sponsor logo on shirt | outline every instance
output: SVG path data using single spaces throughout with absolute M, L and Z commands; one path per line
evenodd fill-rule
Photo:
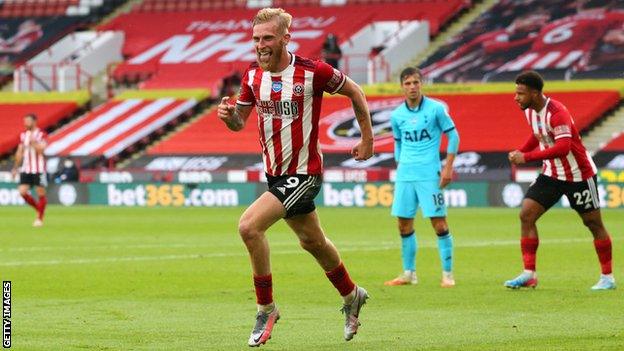
M 272 90 L 277 93 L 282 91 L 282 82 L 273 82 L 272 85 Z
M 299 106 L 297 101 L 287 100 L 283 101 L 263 100 L 257 100 L 256 106 L 258 114 L 264 118 L 285 119 L 295 119 L 299 117 Z

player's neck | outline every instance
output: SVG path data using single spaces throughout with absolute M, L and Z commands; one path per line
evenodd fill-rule
M 286 50 L 284 50 L 284 52 L 281 57 L 278 65 L 274 71 L 270 71 L 273 73 L 278 73 L 283 71 L 290 65 L 291 59 L 291 55 L 293 55 Z
M 534 105 L 533 108 L 535 111 L 540 112 L 544 107 L 546 105 L 547 99 L 544 95 L 540 95 L 533 105 Z
M 407 106 L 411 109 L 416 109 L 420 104 L 424 95 L 420 94 L 415 99 L 411 99 L 407 98 L 406 101 Z

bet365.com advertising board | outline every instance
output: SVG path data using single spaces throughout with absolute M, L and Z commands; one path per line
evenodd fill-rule
M 192 184 L 170 183 L 120 183 L 114 184 L 92 183 L 64 183 L 50 185 L 47 189 L 49 203 L 66 206 L 83 205 L 98 205 L 124 207 L 228 207 L 249 205 L 266 190 L 266 183 L 212 183 Z M 514 208 L 520 206 L 528 185 L 510 182 L 455 182 L 443 190 L 445 204 L 451 208 L 478 207 L 505 207 Z M 323 207 L 357 207 L 361 208 L 380 207 L 390 207 L 393 200 L 394 183 L 389 182 L 349 183 L 331 183 L 324 183 L 316 200 L 317 205 Z M 624 182 L 604 182 L 599 185 L 599 196 L 602 208 L 624 208 Z M 0 206 L 19 206 L 25 204 L 18 191 L 16 183 L 0 183 Z M 557 206 L 562 207 L 569 207 L 568 201 L 564 196 Z

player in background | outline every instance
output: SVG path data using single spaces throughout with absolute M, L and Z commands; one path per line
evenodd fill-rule
M 345 316 L 344 338 L 348 341 L 356 334 L 359 324 L 359 312 L 368 297 L 366 290 L 356 285 L 349 276 L 336 248 L 323 232 L 313 201 L 320 189 L 322 182 L 322 158 L 318 137 L 318 133 L 321 103 L 324 92 L 345 95 L 351 99 L 356 118 L 361 130 L 362 139 L 351 149 L 355 160 L 365 160 L 371 157 L 373 152 L 373 135 L 370 115 L 362 89 L 344 74 L 325 63 L 297 56 L 287 51 L 286 47 L 290 39 L 289 29 L 292 16 L 281 9 L 266 8 L 259 11 L 253 19 L 253 38 L 257 59 L 249 67 L 243 76 L 240 95 L 235 106 L 228 103 L 225 96 L 218 107 L 218 115 L 232 131 L 242 130 L 254 105 L 258 114 L 258 127 L 268 188 L 242 215 L 239 222 L 239 233 L 248 250 L 250 256 L 258 310 L 256 322 L 248 341 L 249 346 L 258 346 L 265 343 L 271 336 L 272 328 L 281 315 L 273 300 L 269 247 L 265 232 L 282 217 L 297 236 L 303 249 L 312 254 L 342 297 L 344 304 L 342 310 Z
M 397 217 L 402 244 L 402 254 L 403 272 L 396 278 L 384 283 L 390 286 L 417 284 L 415 261 L 417 249 L 417 242 L 414 227 L 414 218 L 418 207 L 421 207 L 423 217 L 429 218 L 438 238 L 438 248 L 442 266 L 441 287 L 452 287 L 456 284 L 452 273 L 453 259 L 453 239 L 446 220 L 447 213 L 442 190 L 452 181 L 453 163 L 459 147 L 459 135 L 445 106 L 440 102 L 425 96 L 421 93 L 422 75 L 418 68 L 406 68 L 401 73 L 400 80 L 405 96 L 405 102 L 396 108 L 391 115 L 391 124 L 395 141 L 395 159 L 398 164 L 392 209 L 392 215 Z M 440 154 L 441 135 L 445 133 L 448 141 L 446 164 L 441 169 Z
M 44 150 L 47 145 L 46 137 L 46 133 L 37 127 L 37 117 L 33 114 L 29 114 L 24 117 L 25 131 L 20 134 L 20 140 L 15 157 L 15 162 L 12 173 L 15 178 L 19 169 L 19 179 L 20 181 L 18 189 L 20 194 L 26 202 L 36 210 L 37 216 L 32 226 L 38 227 L 42 226 L 44 214 L 47 202 L 46 193 L 47 180 L 45 166 Z M 31 187 L 35 187 L 38 197 L 38 202 L 31 196 L 30 191 Z
M 594 238 L 594 245 L 601 267 L 602 273 L 598 282 L 593 286 L 592 290 L 616 289 L 615 280 L 612 273 L 612 246 L 610 237 L 602 222 L 597 186 L 596 166 L 581 141 L 579 133 L 568 110 L 562 103 L 546 96 L 542 92 L 544 81 L 538 73 L 533 71 L 526 71 L 517 76 L 515 100 L 524 112 L 528 123 L 532 130 L 531 136 L 522 147 L 509 153 L 509 159 L 512 164 L 519 165 L 533 161 L 543 161 L 542 172 L 528 189 L 522 204 L 520 215 L 521 227 L 521 248 L 524 265 L 524 271 L 517 277 L 504 283 L 508 288 L 535 287 L 538 282 L 536 271 L 536 254 L 539 243 L 538 232 L 536 225 L 538 219 L 564 195 L 568 198 L 571 206 L 580 216 L 584 224 L 591 232 Z

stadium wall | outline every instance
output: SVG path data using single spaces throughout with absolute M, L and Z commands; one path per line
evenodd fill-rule
M 512 82 L 500 82 L 498 83 L 447 83 L 425 84 L 422 89 L 425 94 L 470 94 L 493 93 L 507 93 L 514 94 L 516 85 Z M 587 80 L 565 81 L 547 81 L 544 87 L 545 93 L 554 92 L 582 92 L 595 91 L 616 90 L 620 92 L 620 96 L 624 96 L 624 79 L 613 79 L 609 80 Z M 401 95 L 403 93 L 398 82 L 394 82 L 363 86 L 363 89 L 367 96 Z
M 48 189 L 49 203 L 66 206 L 83 205 L 95 205 L 117 207 L 222 207 L 245 206 L 250 204 L 267 189 L 265 183 L 169 183 L 141 182 L 139 183 L 73 183 L 53 184 Z M 444 190 L 445 201 L 450 208 L 501 207 L 514 208 L 520 206 L 524 194 L 529 184 L 509 182 L 455 182 Z M 346 182 L 344 183 L 325 183 L 316 199 L 317 205 L 323 207 L 355 207 L 362 208 L 381 207 L 390 209 L 393 199 L 393 182 L 370 182 L 364 183 Z M 616 182 L 603 182 L 598 185 L 602 208 L 624 208 L 624 170 L 619 174 L 612 174 L 611 180 Z M 14 183 L 0 183 L 0 206 L 8 206 L 25 205 Z M 556 207 L 570 207 L 565 196 Z

